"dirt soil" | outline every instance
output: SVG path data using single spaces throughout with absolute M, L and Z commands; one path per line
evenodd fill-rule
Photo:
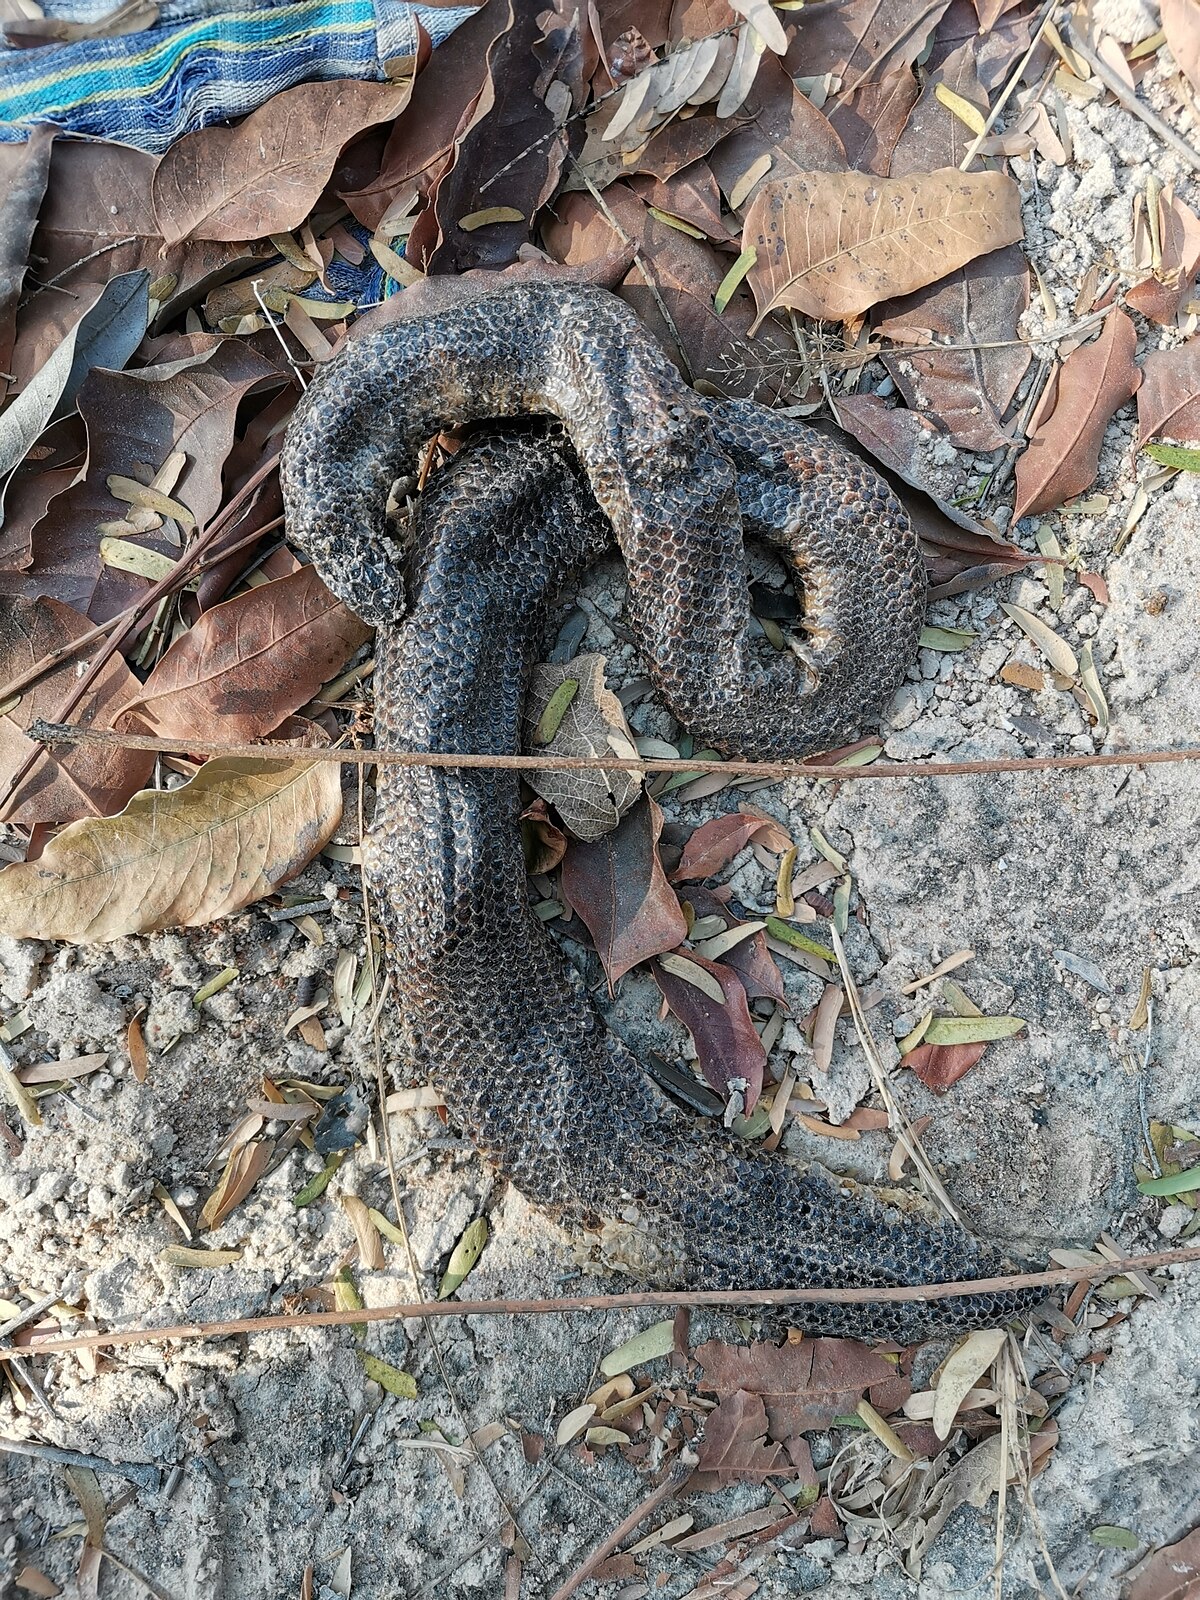
M 611 1448 L 590 1459 L 553 1441 L 558 1422 L 591 1390 L 598 1358 L 655 1316 L 647 1312 L 371 1325 L 364 1347 L 414 1376 L 416 1399 L 391 1397 L 369 1378 L 347 1332 L 305 1331 L 130 1349 L 49 1364 L 40 1436 L 114 1462 L 106 1543 L 132 1571 L 105 1567 L 106 1600 L 294 1597 L 306 1563 L 315 1563 L 318 1591 L 371 1599 L 501 1593 L 510 1550 L 523 1557 L 524 1600 L 549 1595 L 648 1491 L 644 1474 Z M 1192 1213 L 1137 1197 L 1132 1170 L 1145 1118 L 1194 1123 L 1200 1087 L 1199 791 L 1189 766 L 1160 767 L 842 786 L 795 782 L 754 795 L 804 842 L 814 824 L 849 858 L 868 921 L 849 950 L 859 980 L 884 986 L 875 1032 L 903 1037 L 920 1014 L 900 988 L 956 949 L 976 952 L 958 977 L 984 1011 L 1014 1011 L 1030 1023 L 942 1098 L 902 1073 L 896 1086 L 910 1115 L 933 1117 L 924 1139 L 958 1205 L 979 1231 L 1033 1250 L 1092 1243 L 1101 1228 L 1132 1251 L 1173 1239 Z M 196 1270 L 162 1264 L 162 1251 L 186 1241 L 157 1196 L 162 1189 L 190 1220 L 215 1183 L 214 1155 L 266 1074 L 340 1086 L 375 1077 L 373 1035 L 324 1012 L 325 1052 L 283 1030 L 306 977 L 328 990 L 339 950 L 366 951 L 356 870 L 323 857 L 300 881 L 320 901 L 320 943 L 256 907 L 211 931 L 122 940 L 107 948 L 0 944 L 2 1014 L 30 1023 L 9 1048 L 17 1063 L 104 1052 L 105 1066 L 42 1104 L 45 1123 L 0 1170 L 3 1278 L 13 1290 L 85 1304 L 103 1328 L 221 1318 L 299 1307 L 304 1289 L 329 1282 L 354 1241 L 342 1194 L 388 1210 L 388 1179 L 377 1148 L 360 1145 L 315 1204 L 292 1202 L 321 1159 L 296 1149 L 201 1243 L 240 1252 L 234 1265 Z M 1069 693 L 1018 689 L 998 677 L 1006 663 L 1044 664 L 1001 609 L 1005 599 L 1045 612 L 1045 582 L 1032 575 L 934 606 L 930 622 L 977 630 L 978 641 L 958 654 L 924 650 L 884 721 L 888 757 L 990 757 L 1199 744 L 1200 485 L 1186 472 L 1158 493 L 1118 555 L 1113 552 L 1138 481 L 1132 403 L 1109 426 L 1098 484 L 1108 509 L 1045 519 L 1110 587 L 1107 606 L 1070 575 L 1054 626 L 1075 645 L 1091 640 L 1113 720 L 1101 747 Z M 1160 1294 L 1106 1332 L 1080 1334 L 1057 1353 L 1068 1365 L 1099 1348 L 1109 1359 L 1080 1366 L 1058 1416 L 1062 1440 L 1034 1489 L 1036 1514 L 1011 1502 L 1003 1595 L 1076 1594 L 1114 1600 L 1138 1555 L 1180 1536 L 1200 1496 L 1200 1400 L 1195 1356 L 1200 1277 L 1167 1271 Z M 397 1113 L 390 1123 L 424 1296 L 433 1295 L 450 1249 L 473 1216 L 487 1214 L 491 1239 L 467 1286 L 472 1297 L 549 1295 L 622 1286 L 577 1264 L 572 1242 L 487 1171 L 453 1129 L 428 1110 Z M 1132 199 L 1152 174 L 1200 207 L 1200 182 L 1138 121 L 1114 106 L 1067 104 L 1075 157 L 1066 169 L 1018 159 L 1029 249 L 1061 316 L 1088 270 L 1130 267 Z M 760 1600 L 798 1594 L 929 1600 L 988 1590 L 995 1501 L 954 1513 L 914 1584 L 882 1537 L 851 1553 L 842 1541 L 774 1546 L 754 1572 Z M 56 1466 L 0 1456 L 0 1595 L 28 1560 L 68 1589 L 78 1550 L 79 1503 Z M 608 626 L 617 580 L 607 567 L 587 587 L 588 649 L 606 649 L 617 687 L 638 665 Z M 684 1031 L 654 1022 L 654 997 L 631 981 L 613 1011 L 622 1032 L 682 1058 Z M 652 1555 L 645 1581 L 666 1600 L 695 1588 L 716 1556 Z M 850 1034 L 839 1039 L 827 1098 L 835 1118 L 864 1094 L 866 1067 Z M 414 1297 L 402 1250 L 388 1244 L 386 1270 L 356 1274 L 369 1305 Z M 967 493 L 992 463 L 937 447 L 927 469 L 943 494 Z M 688 1500 L 699 1523 L 764 1504 L 765 1490 L 748 1487 Z M 868 1179 L 882 1177 L 891 1141 L 873 1133 L 834 1151 Z M 747 851 L 731 877 L 747 906 L 770 902 L 769 874 Z M 145 1083 L 134 1081 L 125 1040 L 130 1019 L 141 1012 L 150 1063 Z M 1128 1030 L 1146 965 L 1154 975 L 1151 1031 Z M 667 811 L 689 825 L 729 808 L 729 794 Z M 154 1464 L 162 1481 L 153 1493 L 122 1482 L 122 1463 Z M 1131 1530 L 1137 1548 L 1108 1550 L 1090 1536 L 1102 1524 Z M 692 1337 L 738 1335 L 729 1317 L 695 1317 Z M 227 965 L 238 980 L 197 1006 L 195 990 Z M 792 1134 L 792 1149 L 834 1164 L 829 1142 Z M 492 1425 L 481 1464 L 461 1451 L 464 1433 Z M 0 1401 L 0 1433 L 29 1433 L 11 1398 Z M 804 1040 L 789 1028 L 780 1051 L 812 1072 Z M 1139 353 L 1179 338 L 1139 322 Z M 381 1021 L 385 1073 L 406 1084 L 405 1063 L 388 1058 L 387 1010 Z M 545 1437 L 544 1454 L 527 1461 L 520 1430 Z M 1177 118 L 1152 73 L 1141 92 Z M 664 717 L 643 706 L 638 731 L 665 731 Z M 1137 5 L 1111 6 L 1115 21 L 1138 25 Z M 625 1579 L 604 1592 L 631 1598 L 648 1590 Z M 1048 1361 L 1048 1341 L 1032 1337 L 1030 1364 Z M 1035 336 L 1048 311 L 1036 300 L 1026 324 Z M 835 1447 L 827 1435 L 814 1441 L 818 1467 Z

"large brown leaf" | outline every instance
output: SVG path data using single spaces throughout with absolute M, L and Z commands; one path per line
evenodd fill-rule
M 671 1010 L 687 1027 L 696 1046 L 698 1063 L 705 1081 L 726 1098 L 736 1083 L 743 1095 L 744 1111 L 751 1112 L 760 1095 L 767 1056 L 749 1013 L 746 991 L 739 976 L 732 969 L 687 949 L 672 953 L 678 958 L 674 970 L 669 970 L 657 959 L 651 965 L 653 975 Z M 718 1001 L 686 975 L 695 967 L 719 985 L 724 1000 Z
M 766 1411 L 761 1397 L 739 1390 L 725 1398 L 708 1417 L 699 1453 L 698 1470 L 711 1478 L 713 1486 L 723 1486 L 740 1481 L 764 1482 L 770 1476 L 794 1476 L 796 1471 L 785 1455 L 782 1443 L 767 1440 L 768 1424 Z
M 508 25 L 487 51 L 487 73 L 470 123 L 455 144 L 452 162 L 438 184 L 432 204 L 415 227 L 406 254 L 425 271 L 444 273 L 508 264 L 529 236 L 533 217 L 554 192 L 566 152 L 565 133 L 559 133 L 569 112 L 580 108 L 584 95 L 578 12 L 561 1 L 543 10 L 511 0 Z M 498 205 L 518 211 L 521 220 L 498 221 L 464 231 L 458 223 Z
M 159 231 L 168 246 L 187 238 L 226 241 L 252 240 L 300 226 L 329 179 L 341 150 L 362 131 L 396 116 L 408 99 L 412 85 L 334 80 L 303 84 L 274 96 L 234 128 L 215 126 L 182 137 L 163 156 L 153 178 L 154 211 Z
M 923 50 L 948 6 L 950 0 L 842 0 L 835 8 L 818 7 L 789 14 L 796 31 L 783 64 L 793 76 L 818 77 L 829 72 L 842 81 L 842 91 L 850 94 L 867 82 L 875 82 L 903 67 L 910 67 Z
M 1127 1591 L 1128 1600 L 1200 1600 L 1200 1528 L 1196 1528 L 1175 1543 L 1154 1552 L 1140 1569 Z
M 769 999 L 787 1008 L 787 999 L 780 970 L 767 946 L 765 934 L 759 931 L 735 944 L 720 956 L 722 964 L 733 969 L 741 980 L 748 999 Z M 747 920 L 734 914 L 716 892 L 703 887 L 691 886 L 680 893 L 681 903 L 691 905 L 696 918 L 714 916 L 720 917 L 728 930 L 744 927 Z
M 1109 314 L 1099 338 L 1071 352 L 1058 373 L 1056 386 L 1046 391 L 1028 446 L 1017 462 L 1014 520 L 1055 508 L 1086 489 L 1095 481 L 1104 434 L 1110 418 L 1133 394 L 1140 378 L 1133 359 L 1137 336 L 1132 320 L 1121 310 Z
M 46 189 L 54 128 L 45 125 L 34 128 L 27 142 L 0 144 L 0 196 L 4 197 L 0 211 L 0 403 L 4 398 L 8 384 L 15 333 L 15 312 L 25 272 L 38 211 Z
M 633 808 L 614 831 L 592 843 L 572 843 L 562 863 L 562 892 L 591 932 L 611 987 L 628 971 L 643 961 L 677 947 L 687 935 L 687 925 L 677 899 L 666 879 L 657 850 L 663 822 L 661 809 L 649 799 Z
M 740 1390 L 762 1397 L 767 1413 L 771 1438 L 785 1442 L 797 1434 L 828 1428 L 836 1416 L 852 1412 L 864 1393 L 874 1385 L 891 1384 L 897 1370 L 890 1362 L 863 1344 L 850 1339 L 810 1338 L 778 1346 L 763 1341 L 740 1347 L 715 1340 L 702 1345 L 695 1353 L 704 1371 L 699 1387 L 723 1397 Z
M 147 780 L 155 762 L 152 753 L 84 745 L 65 747 L 56 755 L 43 748 L 19 790 L 2 814 L 5 821 L 29 826 L 37 822 L 66 823 L 85 817 L 106 816 L 119 809 Z M 89 630 L 87 618 L 49 598 L 32 602 L 0 595 L 0 681 L 8 681 L 41 662 L 55 650 Z M 28 689 L 0 719 L 0 789 L 6 789 L 10 779 L 39 748 L 22 731 L 38 718 L 56 722 L 78 682 L 77 659 L 70 659 Z M 140 686 L 119 654 L 110 658 L 72 720 L 101 730 L 113 727 L 119 711 Z
M 340 770 L 337 762 L 220 758 L 206 763 L 189 783 L 172 791 L 142 791 L 118 817 L 74 822 L 53 839 L 37 861 L 13 865 L 0 872 L 0 932 L 13 937 L 93 942 L 170 927 L 207 925 L 266 895 L 303 868 L 329 839 L 342 817 Z M 308 738 L 320 732 L 308 723 Z
M 183 452 L 188 462 L 174 492 L 202 527 L 220 506 L 222 466 L 231 444 L 238 403 L 247 390 L 276 370 L 243 341 L 229 338 L 201 358 L 123 373 L 93 371 L 80 394 L 79 407 L 88 431 L 89 457 L 85 478 L 52 501 L 46 515 L 33 529 L 33 563 L 25 579 L 24 593 L 53 595 L 100 622 L 116 614 L 149 586 L 145 579 L 102 565 L 99 552 L 99 524 L 119 519 L 128 508 L 113 497 L 106 482 L 111 473 L 133 479 L 159 468 L 173 452 Z M 178 548 L 158 534 L 142 542 L 165 553 L 178 554 Z
M 909 67 L 902 67 L 879 81 L 866 84 L 853 92 L 840 95 L 837 102 L 829 111 L 828 120 L 843 142 L 849 166 L 857 170 L 888 177 L 893 152 L 918 95 L 918 84 Z
M 152 188 L 158 158 L 128 146 L 59 139 L 53 147 L 48 186 L 32 248 L 44 262 L 38 271 L 76 294 L 82 281 L 146 267 L 154 279 L 175 278 L 174 287 L 163 286 L 164 309 L 190 304 L 199 284 L 241 260 L 248 268 L 255 256 L 276 254 L 269 242 L 250 244 L 194 240 L 165 248 L 155 219 Z M 62 294 L 49 291 L 29 300 L 19 316 L 18 371 L 33 372 L 40 363 L 35 349 L 26 363 L 20 348 L 28 338 L 36 343 L 40 321 Z M 98 261 L 92 257 L 96 250 L 104 251 Z
M 893 181 L 857 173 L 808 173 L 762 186 L 746 218 L 744 245 L 759 252 L 748 277 L 761 318 L 777 307 L 791 307 L 815 318 L 844 319 L 861 313 L 882 299 L 908 293 L 935 281 L 974 258 L 1022 238 L 1018 191 L 1014 181 L 997 172 L 970 174 L 945 169 Z
M 267 733 L 309 701 L 323 682 L 334 676 L 372 631 L 332 596 L 311 565 L 291 574 L 261 585 L 210 610 L 165 653 L 152 672 L 131 708 L 149 729 L 169 737 L 246 741 Z
M 1137 406 L 1139 426 L 1138 446 L 1163 437 L 1190 444 L 1200 443 L 1200 339 L 1194 338 L 1181 346 L 1153 352 L 1146 357 L 1141 368 L 1141 382 L 1137 391 Z

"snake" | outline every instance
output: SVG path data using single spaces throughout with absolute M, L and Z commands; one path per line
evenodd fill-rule
M 334 593 L 376 629 L 375 738 L 379 750 L 510 755 L 520 751 L 522 705 L 555 597 L 615 542 L 626 564 L 628 620 L 659 696 L 684 726 L 721 753 L 749 759 L 799 757 L 843 743 L 889 701 L 915 657 L 927 591 L 918 537 L 894 492 L 864 460 L 803 423 L 747 401 L 713 401 L 690 387 L 624 301 L 589 284 L 531 279 L 464 296 L 460 303 L 364 330 L 318 368 L 291 418 L 280 462 L 289 535 Z M 527 1200 L 570 1227 L 605 1226 L 670 1287 L 705 1289 L 880 1288 L 992 1278 L 1014 1268 L 1006 1254 L 935 1212 L 768 1152 L 668 1098 L 594 1007 L 581 975 L 533 912 L 519 831 L 520 783 L 514 770 L 381 764 L 363 866 L 385 935 L 403 1057 L 437 1085 L 456 1124 Z M 1041 1297 L 1034 1290 L 979 1287 L 948 1298 L 807 1303 L 788 1314 L 809 1332 L 907 1341 L 1011 1320 Z M 801 612 L 784 652 L 765 646 L 751 624 L 745 539 L 765 541 L 791 573 Z M 406 548 L 389 529 L 388 496 L 438 434 L 480 424 L 419 495 Z

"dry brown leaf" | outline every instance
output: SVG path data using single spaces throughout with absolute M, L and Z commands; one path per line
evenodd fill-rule
M 786 1457 L 782 1443 L 767 1441 L 768 1421 L 765 1406 L 760 1396 L 739 1389 L 723 1400 L 707 1419 L 704 1438 L 699 1449 L 698 1470 L 709 1477 L 712 1488 L 739 1481 L 762 1481 L 773 1475 L 795 1476 L 795 1470 Z
M 126 1044 L 133 1076 L 136 1082 L 145 1083 L 148 1073 L 148 1054 L 141 1025 L 141 1019 L 144 1014 L 144 1007 L 129 1021 L 126 1037 Z
M 720 959 L 737 973 L 749 999 L 769 999 L 787 1008 L 787 1003 L 780 971 L 769 951 L 764 932 L 757 932 L 724 952 Z M 744 919 L 737 918 L 711 890 L 690 886 L 682 898 L 691 904 L 696 917 L 719 916 L 729 930 L 745 926 Z
M 274 1141 L 254 1140 L 238 1147 L 230 1154 L 218 1184 L 206 1201 L 198 1219 L 202 1231 L 218 1228 L 221 1224 L 252 1190 L 268 1168 L 275 1149 Z
M 743 1096 L 742 1109 L 747 1113 L 753 1109 L 761 1093 L 766 1054 L 749 1012 L 746 991 L 739 976 L 730 967 L 704 957 L 693 951 L 679 952 L 718 985 L 722 998 L 719 1002 L 695 982 L 663 965 L 666 958 L 652 962 L 652 973 L 672 1012 L 686 1025 L 696 1045 L 698 1064 L 705 1081 L 726 1098 L 735 1087 Z
M 304 84 L 279 93 L 234 128 L 214 126 L 176 140 L 159 162 L 153 181 L 154 213 L 163 239 L 169 247 L 186 238 L 220 241 L 254 240 L 270 234 L 288 232 L 302 224 L 331 175 L 342 148 L 365 129 L 392 120 L 407 102 L 412 85 L 337 80 Z
M 0 872 L 0 931 L 14 937 L 93 942 L 169 927 L 206 925 L 269 893 L 304 867 L 330 838 L 342 815 L 340 772 L 337 762 L 220 758 L 206 763 L 189 783 L 173 791 L 143 791 L 117 817 L 74 822 L 51 841 L 38 861 L 12 865 Z
M 1111 417 L 1133 394 L 1140 379 L 1133 358 L 1137 335 L 1132 321 L 1123 311 L 1111 312 L 1098 339 L 1071 352 L 1058 373 L 1057 385 L 1048 391 L 1028 445 L 1017 462 L 1014 521 L 1055 508 L 1095 482 L 1105 430 Z
M 616 830 L 591 843 L 572 843 L 562 863 L 562 892 L 590 930 L 611 986 L 635 965 L 677 947 L 687 936 L 687 922 L 662 868 L 657 846 L 663 823 L 661 808 L 648 798 L 628 813 Z
M 836 1416 L 851 1413 L 869 1387 L 893 1381 L 896 1367 L 863 1344 L 851 1339 L 811 1338 L 778 1346 L 763 1341 L 740 1347 L 713 1340 L 696 1350 L 696 1357 L 705 1371 L 699 1387 L 724 1397 L 740 1389 L 761 1396 L 766 1407 L 771 1437 L 786 1442 L 801 1433 L 828 1428 Z
M 1200 443 L 1200 339 L 1194 338 L 1175 348 L 1152 352 L 1144 360 L 1141 371 L 1141 382 L 1137 390 L 1138 438 L 1139 448 L 1154 439 L 1165 438 L 1191 444 Z
M 1160 18 L 1171 55 L 1192 86 L 1194 92 L 1200 95 L 1200 11 L 1193 0 L 1160 0 Z
M 1200 1528 L 1196 1528 L 1176 1543 L 1155 1552 L 1141 1568 L 1128 1589 L 1128 1600 L 1200 1600 Z
M 826 984 L 817 1006 L 813 1024 L 812 1045 L 815 1069 L 825 1075 L 830 1070 L 837 1023 L 845 998 L 844 992 L 839 984 Z
M 44 125 L 34 128 L 25 142 L 0 145 L 0 192 L 5 198 L 0 212 L 0 403 L 5 398 L 14 345 L 16 308 L 29 257 L 30 247 L 39 209 L 47 187 L 54 128 Z
M 925 1086 L 935 1092 L 944 1092 L 975 1066 L 982 1058 L 988 1047 L 987 1041 L 968 1044 L 942 1045 L 920 1044 L 902 1058 L 899 1065 L 910 1068 Z
M 615 755 L 622 759 L 636 759 L 637 751 L 620 703 L 604 683 L 604 655 L 579 655 L 567 664 L 541 664 L 534 669 L 523 714 L 523 744 L 528 753 L 575 757 Z M 641 790 L 641 773 L 623 769 L 558 769 L 551 767 L 526 772 L 530 787 L 556 808 L 567 827 L 581 840 L 592 841 L 611 831 L 636 802 Z M 535 742 L 535 735 L 552 696 L 570 681 L 579 684 L 548 744 Z
M 1017 185 L 1001 173 L 963 174 L 952 168 L 894 180 L 857 173 L 804 173 L 778 183 L 764 183 L 747 214 L 742 246 L 757 249 L 757 260 L 747 276 L 761 319 L 771 310 L 788 306 L 814 318 L 845 319 L 862 313 L 881 300 L 909 293 L 941 278 L 976 257 L 1023 238 Z
M 732 861 L 747 844 L 756 839 L 771 851 L 785 851 L 792 843 L 786 828 L 772 818 L 753 813 L 739 812 L 717 817 L 696 829 L 687 840 L 680 861 L 669 876 L 672 883 L 682 883 L 711 877 Z
M 56 753 L 35 744 L 24 731 L 38 717 L 55 722 L 78 684 L 78 659 L 70 658 L 22 694 L 0 718 L 0 784 L 12 778 L 30 756 L 37 757 L 28 775 L 3 813 L 5 821 L 30 825 L 38 822 L 61 823 L 110 814 L 120 808 L 147 780 L 155 764 L 152 753 L 83 745 L 60 747 Z M 32 602 L 0 595 L 0 680 L 9 680 L 44 660 L 49 654 L 88 631 L 88 621 L 71 608 L 47 597 Z M 101 730 L 114 728 L 121 708 L 140 685 L 119 654 L 105 664 L 82 705 L 72 714 L 75 721 Z
M 312 566 L 304 566 L 294 573 L 259 586 L 209 610 L 160 659 L 131 707 L 150 730 L 172 737 L 220 738 L 230 742 L 248 741 L 271 731 L 308 701 L 372 632 L 330 593 Z
M 1173 326 L 1191 294 L 1200 262 L 1200 219 L 1178 197 L 1168 204 L 1167 195 L 1159 195 L 1159 225 L 1161 264 L 1151 276 L 1131 288 L 1126 295 L 1126 304 L 1161 325 Z

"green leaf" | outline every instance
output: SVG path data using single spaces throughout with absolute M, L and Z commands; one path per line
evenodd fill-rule
M 1132 1531 L 1124 1527 L 1108 1525 L 1099 1525 L 1091 1530 L 1090 1538 L 1093 1543 L 1107 1549 L 1118 1549 L 1130 1551 L 1136 1549 L 1141 1541 Z
M 786 922 L 774 916 L 767 916 L 766 921 L 766 930 L 768 934 L 793 947 L 822 958 L 832 963 L 837 960 L 833 950 L 804 934 Z
M 1184 1170 L 1139 1182 L 1137 1186 L 1140 1193 L 1150 1196 L 1174 1196 L 1200 1190 L 1200 1165 Z
M 418 1396 L 416 1381 L 412 1376 L 381 1359 L 360 1349 L 357 1353 L 362 1364 L 367 1377 L 375 1381 L 388 1392 L 402 1399 L 415 1400 Z
M 579 679 L 568 678 L 558 685 L 549 698 L 534 731 L 533 742 L 540 746 L 547 746 L 552 742 L 558 732 L 565 714 L 580 689 Z
M 293 1198 L 293 1205 L 298 1208 L 310 1204 L 322 1195 L 345 1158 L 346 1152 L 336 1152 L 327 1158 L 324 1168 L 313 1177 Z
M 924 1035 L 923 1043 L 936 1045 L 955 1045 L 989 1041 L 1013 1036 L 1026 1026 L 1025 1019 L 1009 1015 L 976 1017 L 970 1016 L 934 1017 Z
M 949 652 L 958 651 L 968 648 L 978 636 L 976 632 L 966 629 L 947 627 L 924 626 L 920 631 L 919 642 L 920 647 Z
M 1161 465 L 1188 471 L 1200 471 L 1200 450 L 1173 445 L 1155 443 L 1143 447 L 1143 452 Z
M 600 1372 L 608 1379 L 644 1362 L 669 1355 L 674 1350 L 674 1323 L 672 1318 L 653 1324 L 609 1353 L 600 1363 Z
M 757 247 L 752 246 L 741 252 L 721 282 L 714 297 L 714 309 L 719 314 L 723 313 L 736 290 L 757 259 Z
M 488 1240 L 488 1225 L 485 1217 L 477 1217 L 468 1226 L 454 1248 L 438 1291 L 439 1300 L 447 1298 L 456 1291 L 476 1264 Z

